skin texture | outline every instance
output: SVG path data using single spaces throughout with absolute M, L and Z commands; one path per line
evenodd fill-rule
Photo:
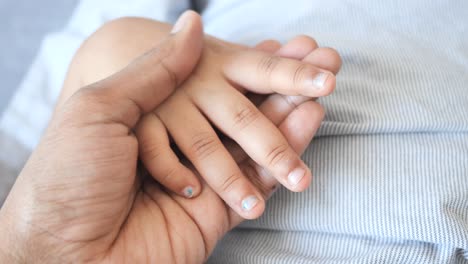
M 93 82 L 120 70 L 103 68 L 102 75 L 78 91 L 79 86 L 86 78 L 83 73 L 92 71 L 86 67 L 89 54 L 85 45 L 71 69 L 61 101 L 42 140 L 25 167 L 0 212 L 0 231 L 2 238 L 0 253 L 5 261 L 57 263 L 70 262 L 98 262 L 201 263 L 207 258 L 220 238 L 244 219 L 227 206 L 221 198 L 201 179 L 202 190 L 196 199 L 186 199 L 167 191 L 143 170 L 138 169 L 138 142 L 133 132 L 142 116 L 150 112 L 163 102 L 169 95 L 192 71 L 201 55 L 203 44 L 201 24 L 198 16 L 191 14 L 181 32 L 163 39 L 162 43 L 136 60 L 130 56 L 133 61 L 128 67 L 101 81 Z M 269 112 L 270 107 L 264 106 L 265 115 L 270 117 L 297 153 L 304 150 L 323 117 L 323 110 L 316 102 L 308 101 L 289 111 Z M 225 143 L 241 168 L 266 198 L 275 185 L 274 178 L 257 174 L 238 147 Z M 277 50 L 277 43 L 261 44 L 263 50 Z M 315 120 L 311 126 L 297 127 L 305 120 Z M 98 49 L 90 41 L 92 50 Z M 174 74 L 179 81 L 174 83 Z
M 140 157 L 152 176 L 168 189 L 183 196 L 190 185 L 192 198 L 200 194 L 201 186 L 198 178 L 186 164 L 193 164 L 202 177 L 230 207 L 245 218 L 252 219 L 261 215 L 264 209 L 264 202 L 261 192 L 243 172 L 216 133 L 219 130 L 234 140 L 252 159 L 253 168 L 260 173 L 271 175 L 283 185 L 293 191 L 304 191 L 311 183 L 311 173 L 274 123 L 269 120 L 248 100 L 243 96 L 247 91 L 264 93 L 278 91 L 288 94 L 297 95 L 301 90 L 301 80 L 314 76 L 319 72 L 328 72 L 330 76 L 327 84 L 322 90 L 312 89 L 302 89 L 302 93 L 318 96 L 330 94 L 334 87 L 334 72 L 310 63 L 300 63 L 295 56 L 274 56 L 270 53 L 255 51 L 246 47 L 225 42 L 211 37 L 207 37 L 201 59 L 191 77 L 167 100 L 150 114 L 145 115 L 136 128 L 136 135 L 140 144 Z M 118 70 L 150 47 L 169 31 L 168 25 L 145 19 L 131 18 L 111 23 L 100 30 L 85 43 L 79 56 L 72 68 L 81 68 L 77 72 L 87 72 L 78 77 L 71 75 L 64 91 L 65 96 L 79 87 L 93 82 Z M 302 37 L 290 46 L 304 57 L 310 55 L 327 53 L 322 50 L 312 53 L 317 47 L 315 41 Z M 306 174 L 298 184 L 292 185 L 288 182 L 287 175 L 298 167 Z M 243 201 L 252 195 L 259 199 L 254 208 L 246 211 L 243 207 Z M 171 150 L 171 142 L 176 145 L 184 156 L 178 156 Z M 331 50 L 328 60 L 339 60 L 337 53 Z M 305 101 L 304 97 L 289 97 L 297 104 Z M 310 44 L 310 48 L 297 49 L 301 41 Z M 129 35 L 134 41 L 130 44 L 120 45 L 115 43 L 128 43 Z M 76 79 L 80 79 L 81 85 L 76 85 Z M 252 77 L 239 79 L 240 75 Z

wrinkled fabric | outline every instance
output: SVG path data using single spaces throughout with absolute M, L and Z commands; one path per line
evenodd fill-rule
M 303 156 L 315 175 L 311 187 L 303 193 L 293 193 L 281 188 L 269 201 L 265 213 L 260 219 L 245 222 L 226 236 L 218 245 L 207 263 L 468 263 L 468 2 L 463 0 L 362 1 L 274 0 L 212 0 L 207 2 L 202 14 L 207 33 L 231 41 L 252 45 L 266 38 L 274 38 L 283 42 L 300 33 L 315 37 L 320 45 L 335 47 L 343 57 L 343 67 L 338 77 L 336 93 L 320 100 L 326 109 L 326 118 L 318 134 Z M 66 29 L 47 38 L 36 61 L 1 123 L 0 127 L 31 148 L 36 144 L 51 112 L 71 57 L 81 41 L 107 20 L 124 15 L 142 16 L 171 22 L 189 5 L 188 1 L 141 1 L 104 1 L 99 5 L 94 1 L 83 1 Z

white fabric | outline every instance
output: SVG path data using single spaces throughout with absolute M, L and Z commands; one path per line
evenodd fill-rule
M 51 114 L 66 75 L 68 66 L 72 59 L 74 54 L 85 39 L 107 21 L 124 16 L 133 16 L 146 17 L 172 23 L 182 12 L 190 7 L 188 0 L 137 0 L 133 1 L 119 0 L 81 0 L 68 24 L 63 31 L 47 35 L 42 44 L 39 53 L 21 84 L 9 106 L 4 113 L 0 123 L 0 130 L 9 136 L 15 139 L 29 149 L 33 149 L 38 142 Z

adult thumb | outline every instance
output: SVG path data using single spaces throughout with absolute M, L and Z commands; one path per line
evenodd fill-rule
M 75 104 L 88 109 L 80 109 L 81 115 L 89 110 L 93 122 L 120 122 L 131 128 L 137 123 L 142 114 L 149 112 L 160 104 L 188 77 L 197 64 L 202 52 L 203 44 L 203 30 L 200 16 L 192 11 L 186 11 L 174 25 L 170 35 L 159 44 L 129 64 L 127 67 L 107 78 L 81 89 L 71 98 L 82 102 Z M 80 117 L 87 119 L 86 115 Z M 87 122 L 91 120 L 81 120 Z

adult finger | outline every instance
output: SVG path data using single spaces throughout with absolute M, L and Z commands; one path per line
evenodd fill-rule
M 170 36 L 157 46 L 132 62 L 125 68 L 119 72 L 103 80 L 79 90 L 71 99 L 86 103 L 87 108 L 92 109 L 94 115 L 88 115 L 87 122 L 95 122 L 110 121 L 132 127 L 136 124 L 141 115 L 152 110 L 168 97 L 178 85 L 184 81 L 195 67 L 201 54 L 203 43 L 203 32 L 200 16 L 194 12 L 188 11 L 182 15 L 174 26 Z

